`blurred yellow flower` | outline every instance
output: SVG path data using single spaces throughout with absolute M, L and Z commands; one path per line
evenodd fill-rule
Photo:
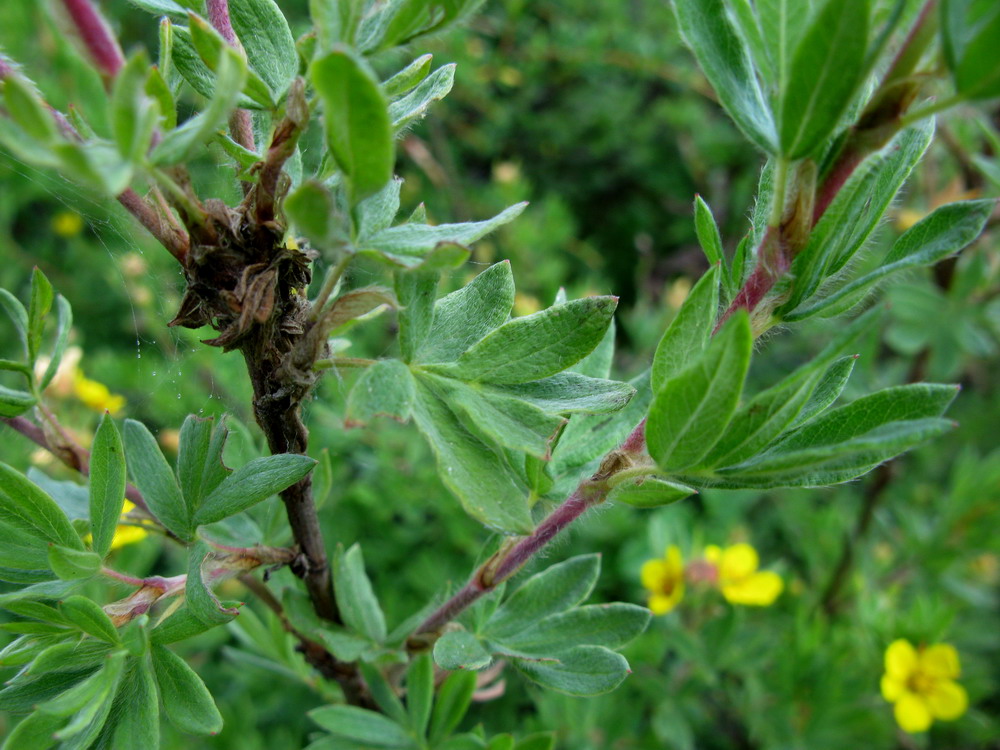
M 641 571 L 641 583 L 649 592 L 648 605 L 653 614 L 660 615 L 670 612 L 682 600 L 684 593 L 684 566 L 680 549 L 674 544 L 667 548 L 664 558 L 648 560 L 643 565 Z
M 885 653 L 885 673 L 881 680 L 881 692 L 886 701 L 894 704 L 894 715 L 899 726 L 905 731 L 911 733 L 927 731 L 934 719 L 951 720 L 959 718 L 967 710 L 968 700 L 965 689 L 954 680 L 960 675 L 960 664 L 956 649 L 949 644 L 936 644 L 916 650 L 907 639 L 897 639 L 888 646 Z
M 117 414 L 124 406 L 126 401 L 123 396 L 111 393 L 107 386 L 99 382 L 86 378 L 81 372 L 77 371 L 74 378 L 73 389 L 78 399 L 91 409 L 101 412 L 106 410 L 113 415 Z
M 146 537 L 148 533 L 146 529 L 136 525 L 126 524 L 119 524 L 112 539 L 111 550 L 116 550 L 122 547 L 139 541 Z M 126 520 L 127 514 L 135 508 L 134 504 L 126 499 L 124 502 L 121 515 L 121 520 Z M 88 534 L 83 540 L 89 544 L 92 540 L 92 537 Z
M 69 238 L 77 236 L 83 231 L 84 225 L 84 221 L 81 215 L 73 211 L 64 210 L 59 212 L 54 215 L 51 222 L 52 230 L 59 236 L 65 238 Z
M 770 606 L 783 591 L 783 581 L 779 575 L 771 571 L 758 571 L 759 559 L 756 550 L 749 544 L 741 543 L 722 549 L 714 544 L 705 548 L 705 558 L 718 569 L 717 583 L 723 595 L 730 603 L 753 606 Z

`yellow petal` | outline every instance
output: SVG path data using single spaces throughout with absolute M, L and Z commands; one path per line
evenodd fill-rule
M 750 544 L 742 543 L 727 548 L 723 551 L 720 563 L 720 577 L 723 582 L 734 581 L 751 576 L 757 570 L 759 563 L 757 552 Z
M 899 726 L 905 731 L 911 733 L 926 731 L 932 723 L 932 717 L 928 706 L 920 696 L 910 692 L 904 692 L 895 703 L 894 716 Z
M 968 695 L 962 686 L 952 680 L 941 680 L 936 682 L 926 695 L 925 699 L 934 718 L 945 720 L 954 720 L 964 714 L 968 706 Z
M 886 674 L 882 676 L 880 685 L 883 698 L 888 702 L 892 703 L 896 702 L 905 691 L 906 687 L 905 683 Z
M 960 676 L 960 665 L 958 653 L 951 644 L 935 644 L 921 651 L 919 655 L 919 665 L 920 671 L 929 676 L 942 679 L 954 679 Z
M 124 546 L 140 541 L 148 535 L 147 530 L 137 526 L 119 525 L 116 529 L 111 546 L 112 550 L 118 549 Z
M 707 545 L 704 551 L 704 558 L 709 562 L 718 564 L 722 556 L 722 551 L 720 547 L 716 545 Z
M 890 644 L 885 653 L 885 672 L 898 680 L 905 682 L 917 668 L 917 653 L 911 644 L 906 639 L 898 639 Z
M 668 579 L 669 575 L 669 569 L 666 561 L 662 559 L 653 559 L 645 562 L 642 567 L 640 575 L 643 587 L 651 591 L 659 591 L 663 589 L 664 581 Z
M 679 547 L 675 545 L 670 545 L 666 551 L 666 558 L 667 570 L 673 577 L 682 578 L 684 568 L 682 555 Z
M 648 604 L 649 608 L 654 615 L 662 615 L 667 613 L 674 609 L 683 597 L 683 585 L 677 587 L 668 594 L 656 593 L 650 595 Z
M 769 571 L 757 573 L 735 583 L 723 586 L 722 593 L 730 603 L 752 606 L 770 606 L 780 594 L 783 589 L 783 581 L 776 573 Z

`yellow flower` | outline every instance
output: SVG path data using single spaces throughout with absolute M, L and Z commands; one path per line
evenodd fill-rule
M 730 603 L 754 606 L 770 606 L 783 591 L 783 581 L 779 575 L 771 571 L 758 571 L 759 559 L 756 550 L 749 544 L 741 543 L 722 549 L 714 544 L 705 548 L 705 559 L 716 565 L 718 572 L 717 583 L 723 595 Z
M 65 238 L 70 238 L 78 235 L 83 231 L 84 225 L 83 217 L 79 214 L 73 211 L 60 211 L 53 216 L 51 224 L 53 231 L 59 236 Z
M 73 390 L 78 399 L 91 409 L 101 412 L 106 410 L 115 416 L 124 406 L 126 401 L 123 396 L 111 393 L 105 384 L 87 378 L 77 371 L 74 381 Z
M 667 548 L 664 558 L 648 560 L 643 565 L 641 571 L 641 583 L 649 592 L 649 609 L 656 615 L 666 614 L 680 603 L 684 593 L 684 567 L 681 552 L 677 546 L 672 545 Z
M 916 650 L 910 642 L 904 639 L 896 639 L 885 651 L 885 673 L 881 680 L 881 692 L 886 701 L 894 704 L 895 719 L 903 730 L 910 733 L 927 731 L 934 719 L 953 720 L 965 713 L 968 703 L 967 693 L 955 680 L 960 674 L 959 657 L 954 647 L 948 644 L 936 644 Z

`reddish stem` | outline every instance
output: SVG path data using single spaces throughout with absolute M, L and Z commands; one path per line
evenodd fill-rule
M 124 65 L 124 56 L 120 46 L 107 23 L 89 0 L 62 0 L 89 53 L 107 81 L 114 78 Z
M 220 34 L 230 46 L 238 50 L 242 50 L 242 46 L 232 27 L 228 4 L 228 0 L 207 0 L 207 10 L 210 23 Z M 251 151 L 256 151 L 251 115 L 246 109 L 235 110 L 230 118 L 229 125 L 233 138 L 237 143 Z

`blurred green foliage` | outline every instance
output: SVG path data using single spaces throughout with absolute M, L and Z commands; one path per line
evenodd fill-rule
M 995 446 L 1000 399 L 1000 258 L 995 230 L 952 262 L 892 283 L 882 333 L 865 342 L 846 397 L 910 379 L 953 379 L 965 388 L 950 413 L 962 428 L 855 483 L 822 491 L 708 492 L 677 505 L 645 514 L 623 507 L 596 510 L 547 554 L 553 559 L 596 550 L 605 556 L 596 599 L 644 602 L 638 569 L 671 543 L 697 558 L 705 545 L 749 541 L 785 580 L 787 590 L 772 608 L 739 608 L 693 587 L 679 608 L 660 618 L 625 652 L 635 672 L 617 692 L 586 700 L 537 691 L 510 673 L 502 697 L 475 705 L 465 726 L 482 722 L 490 732 L 557 729 L 559 748 L 988 748 L 1000 748 L 1000 536 L 1000 454 Z M 669 4 L 614 0 L 512 0 L 492 4 L 463 31 L 432 42 L 437 63 L 458 62 L 455 90 L 404 140 L 400 163 L 404 213 L 426 195 L 431 219 L 441 222 L 487 216 L 522 198 L 534 203 L 522 218 L 476 248 L 472 265 L 455 273 L 455 286 L 488 262 L 510 257 L 518 281 L 520 313 L 550 302 L 558 290 L 620 294 L 618 376 L 633 376 L 704 263 L 695 243 L 690 200 L 697 191 L 712 205 L 730 253 L 744 226 L 761 161 L 725 118 L 677 37 Z M 32 265 L 38 264 L 74 306 L 81 372 L 127 398 L 125 413 L 156 428 L 168 451 L 184 415 L 228 413 L 249 424 L 249 387 L 239 359 L 198 345 L 198 332 L 165 328 L 180 298 L 176 264 L 120 212 L 67 183 L 0 155 L 0 286 L 25 295 Z M 343 430 L 343 402 L 354 374 L 326 378 L 308 416 L 314 447 L 333 456 L 329 497 L 321 512 L 330 545 L 363 537 L 369 569 L 391 627 L 426 603 L 446 578 L 460 583 L 487 541 L 440 483 L 428 449 L 412 427 L 385 423 L 377 431 Z M 226 597 L 251 599 L 238 621 L 185 644 L 184 653 L 205 678 L 226 719 L 225 729 L 199 747 L 299 749 L 314 730 L 304 711 L 325 702 L 324 687 L 292 649 L 276 618 L 236 584 Z M 930 736 L 903 737 L 878 691 L 884 648 L 900 636 L 917 643 L 952 642 L 959 650 L 971 708 L 960 721 L 936 725 Z M 915 217 L 960 194 L 998 194 L 996 124 L 970 109 L 947 121 L 891 226 L 882 228 L 875 243 L 886 247 Z M 55 107 L 105 95 L 75 50 L 57 45 L 42 4 L 19 2 L 4 5 L 0 47 L 30 67 Z M 769 337 L 755 383 L 770 383 L 820 349 L 834 322 L 803 325 L 802 335 Z M 120 567 L 141 575 L 183 565 L 180 552 L 146 541 L 119 551 Z M 124 38 L 155 43 L 147 16 L 123 3 L 104 3 Z M 69 474 L 6 433 L 10 461 L 68 480 Z M 70 387 L 62 396 L 64 421 L 83 436 L 91 434 L 99 415 L 77 402 Z M 379 317 L 359 337 L 357 356 L 378 356 L 389 343 Z M 232 170 L 205 160 L 198 178 L 236 194 Z M 164 725 L 164 747 L 191 747 L 191 740 Z M 283 2 L 294 28 L 304 25 L 304 2 Z M 825 596 L 845 553 L 850 561 L 835 597 Z M 11 331 L 0 321 L 0 351 L 11 344 Z M 253 454 L 254 430 L 249 430 L 242 449 Z M 10 726 L 0 714 L 0 736 Z

